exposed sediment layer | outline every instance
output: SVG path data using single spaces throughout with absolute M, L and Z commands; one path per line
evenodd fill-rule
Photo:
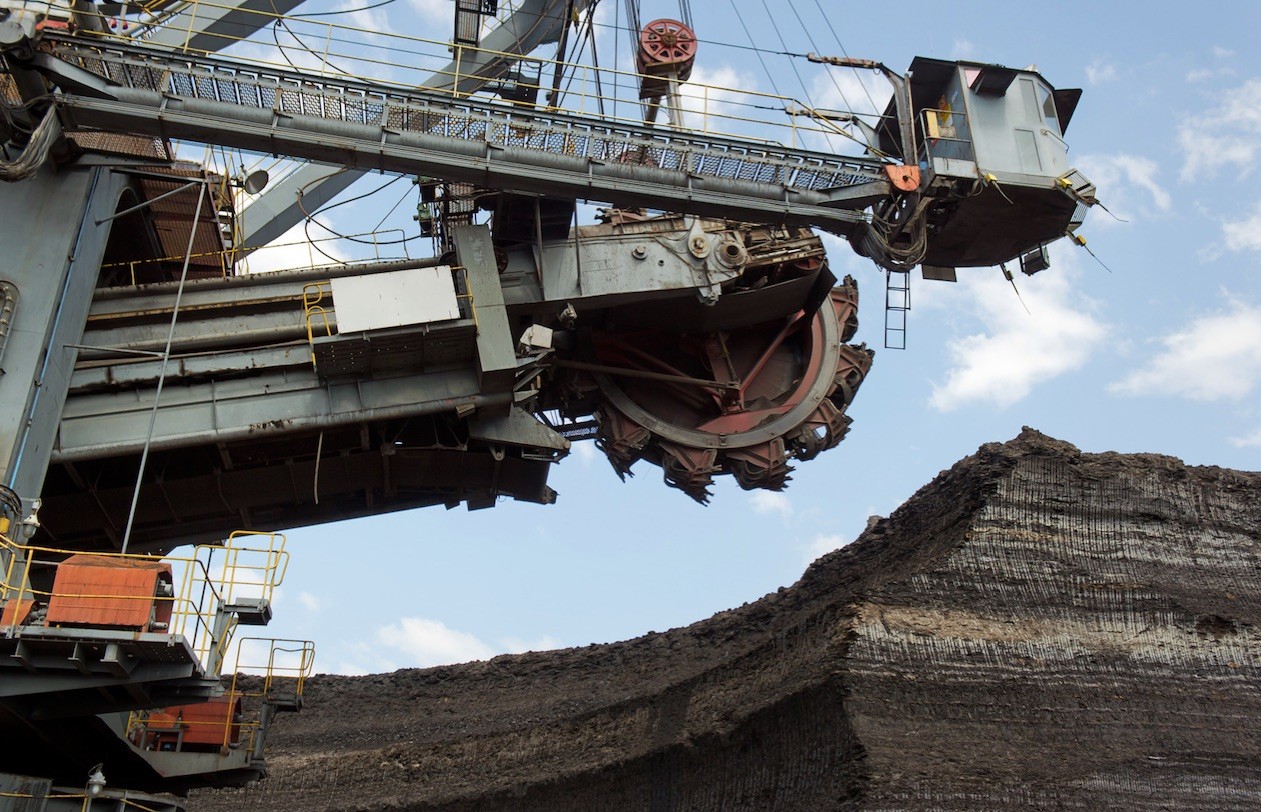
M 364 677 L 319 677 L 309 682 L 307 711 L 279 722 L 272 739 L 273 777 L 251 789 L 195 794 L 193 812 L 243 809 L 574 810 L 1093 809 L 1105 808 L 1258 809 L 1261 800 L 1261 474 L 1189 467 L 1167 456 L 1083 453 L 1028 429 L 1010 443 L 987 445 L 940 476 L 852 544 L 815 562 L 796 585 L 685 628 L 610 645 L 495 658 L 488 662 Z

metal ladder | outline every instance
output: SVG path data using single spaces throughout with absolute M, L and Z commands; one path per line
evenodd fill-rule
M 885 320 L 884 331 L 884 348 L 904 350 L 906 346 L 906 341 L 908 313 L 911 309 L 910 272 L 897 272 L 886 270 Z

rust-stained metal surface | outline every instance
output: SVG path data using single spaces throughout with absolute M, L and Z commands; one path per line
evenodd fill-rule
M 172 582 L 172 572 L 169 564 L 157 560 L 151 561 L 92 555 L 75 555 L 59 563 L 47 609 L 46 625 L 99 626 L 147 631 L 168 628 L 173 607 L 170 601 L 155 598 Z
M 136 731 L 134 743 L 142 749 L 163 750 L 187 749 L 201 750 L 235 746 L 241 739 L 242 700 L 239 695 L 229 693 L 202 703 L 171 706 L 150 712 L 143 726 Z
M 169 143 L 164 139 L 146 136 L 92 131 L 85 130 L 66 134 L 67 138 L 86 151 L 141 158 L 164 162 L 172 160 L 172 155 Z
M 137 184 L 143 199 L 151 200 L 176 189 L 194 179 L 205 183 L 207 192 L 198 212 L 198 195 L 196 187 L 154 202 L 149 207 L 164 257 L 182 259 L 188 249 L 190 225 L 194 230 L 189 267 L 189 278 L 208 278 L 227 275 L 227 251 L 231 244 L 230 224 L 225 224 L 222 212 L 232 213 L 232 191 L 223 183 L 223 179 L 196 166 L 180 163 L 155 170 L 157 174 L 170 176 L 170 181 L 148 175 L 138 178 Z

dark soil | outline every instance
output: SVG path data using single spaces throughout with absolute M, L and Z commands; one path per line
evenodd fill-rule
M 564 810 L 1103 809 L 1261 809 L 1261 474 L 1188 467 L 1175 459 L 1151 455 L 1083 454 L 1070 445 L 1028 430 L 1010 443 L 988 445 L 942 474 L 854 543 L 817 561 L 795 585 L 684 628 L 609 645 L 501 657 L 485 662 L 361 677 L 318 676 L 308 683 L 305 712 L 280 719 L 269 742 L 272 777 L 248 789 L 195 793 L 189 810 Z

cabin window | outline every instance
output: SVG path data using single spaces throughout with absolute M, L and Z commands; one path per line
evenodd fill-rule
M 1060 128 L 1052 92 L 1046 85 L 1038 84 L 1037 89 L 1041 104 L 1040 105 L 1044 121 L 1048 129 L 1059 136 Z

